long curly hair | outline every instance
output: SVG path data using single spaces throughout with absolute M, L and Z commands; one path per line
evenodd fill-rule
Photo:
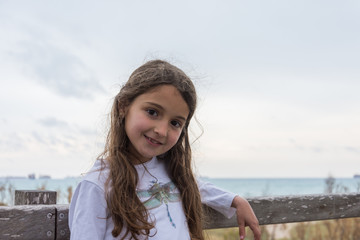
M 191 239 L 204 239 L 202 231 L 202 208 L 199 190 L 192 169 L 192 156 L 188 133 L 188 126 L 196 108 L 197 100 L 195 88 L 189 77 L 181 70 L 165 61 L 159 60 L 152 60 L 137 68 L 131 75 L 129 79 L 116 96 L 112 107 L 110 121 L 110 127 L 106 142 L 104 151 L 100 156 L 104 165 L 109 166 L 110 170 L 106 185 L 107 192 L 106 199 L 110 215 L 114 223 L 114 228 L 111 233 L 116 238 L 125 229 L 125 236 L 130 236 L 134 239 L 138 239 L 138 235 L 150 236 L 150 230 L 155 227 L 155 223 L 148 221 L 149 217 L 149 213 L 136 194 L 136 189 L 139 179 L 136 169 L 130 159 L 130 155 L 128 147 L 130 142 L 125 131 L 125 109 L 133 102 L 135 98 L 160 85 L 172 85 L 180 92 L 182 97 L 188 105 L 189 111 L 188 117 L 181 134 L 176 144 L 167 152 L 162 155 L 157 157 L 165 160 L 171 179 L 177 187 L 180 193 L 184 211 L 187 221 Z

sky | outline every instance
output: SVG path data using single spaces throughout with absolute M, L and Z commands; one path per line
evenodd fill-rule
M 133 70 L 148 60 L 160 58 L 166 60 L 184 70 L 194 81 L 199 97 L 199 104 L 196 115 L 197 120 L 191 124 L 195 170 L 200 176 L 242 178 L 325 177 L 351 177 L 360 170 L 360 1 L 309 0 L 295 1 L 282 0 L 226 1 L 202 0 L 164 1 L 90 1 L 0 0 L 0 159 L 1 163 L 0 176 L 26 176 L 31 173 L 59 178 L 80 175 L 88 170 L 102 150 L 108 127 L 108 115 L 114 97 Z

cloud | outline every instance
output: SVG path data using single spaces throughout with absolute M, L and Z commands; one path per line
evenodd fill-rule
M 96 136 L 97 132 L 92 128 L 81 126 L 77 124 L 70 124 L 67 122 L 54 117 L 48 117 L 46 118 L 38 119 L 36 122 L 43 127 L 47 128 L 51 128 L 55 130 L 57 129 L 62 131 L 62 133 L 67 133 L 67 138 L 75 139 L 74 138 L 73 136 L 77 136 L 79 134 L 82 136 Z
M 2 134 L 0 137 L 0 145 L 1 153 L 8 152 L 17 152 L 22 151 L 27 148 L 25 142 L 27 141 L 21 136 L 18 134 L 14 132 L 11 133 L 6 134 Z M 5 155 L 1 155 L 2 157 Z
M 43 150 L 41 151 L 46 151 L 50 149 L 50 150 L 59 154 L 62 152 L 70 152 L 74 151 L 77 147 L 81 145 L 81 140 L 80 139 L 76 139 L 72 136 L 65 135 L 61 134 L 57 134 L 53 133 L 45 134 L 41 132 L 37 131 L 33 131 L 31 134 L 34 146 L 38 146 L 36 147 Z
M 82 128 L 78 127 L 77 128 L 78 130 L 81 135 L 86 136 L 97 136 L 97 132 L 94 129 L 81 127 Z
M 19 50 L 10 52 L 10 55 L 16 58 L 16 61 L 22 64 L 23 68 L 29 76 L 29 79 L 34 79 L 39 83 L 57 94 L 66 97 L 70 97 L 84 99 L 93 99 L 96 93 L 104 93 L 105 91 L 99 82 L 92 70 L 83 62 L 81 58 L 70 52 L 69 50 L 44 41 L 37 42 L 33 41 L 23 41 L 18 44 Z
M 32 131 L 29 137 L 33 142 L 34 144 L 43 148 L 55 150 L 58 152 L 71 152 L 76 151 L 90 147 L 89 142 L 94 141 L 97 136 L 97 131 L 90 127 L 82 126 L 64 121 L 52 116 L 50 117 L 43 118 L 36 120 L 36 123 L 43 128 Z
M 34 131 L 31 133 L 31 137 L 32 135 L 33 139 L 37 140 L 35 141 L 42 144 L 47 144 L 47 142 L 42 135 L 41 136 L 38 132 Z
M 359 114 L 359 71 L 358 64 L 360 31 L 354 31 L 359 23 L 359 8 L 351 2 L 319 1 L 294 2 L 282 0 L 275 4 L 267 1 L 257 2 L 231 1 L 226 5 L 215 1 L 199 2 L 185 1 L 174 5 L 162 0 L 160 5 L 151 3 L 141 6 L 135 1 L 128 3 L 113 2 L 106 4 L 81 1 L 77 3 L 70 2 L 46 3 L 0 1 L 0 27 L 5 37 L 0 39 L 0 53 L 1 77 L 5 82 L 1 88 L 1 112 L 3 116 L 0 140 L 1 159 L 10 159 L 36 166 L 43 166 L 44 159 L 54 162 L 68 162 L 70 167 L 59 168 L 65 173 L 70 169 L 74 172 L 80 171 L 80 162 L 85 163 L 95 151 L 103 147 L 103 132 L 99 133 L 94 129 L 98 119 L 108 107 L 108 99 L 101 95 L 109 82 L 100 81 L 100 77 L 109 81 L 117 81 L 118 75 L 126 77 L 146 57 L 174 58 L 174 64 L 195 75 L 207 75 L 197 77 L 199 85 L 199 97 L 204 99 L 200 105 L 200 122 L 205 126 L 205 133 L 196 146 L 196 153 L 203 159 L 207 175 L 219 176 L 219 159 L 222 167 L 234 171 L 226 175 L 238 176 L 239 169 L 248 176 L 325 175 L 330 171 L 345 176 L 352 172 L 360 151 L 357 145 Z M 345 171 L 344 161 L 351 163 Z M 13 167 L 4 167 L 3 171 L 7 172 Z M 27 171 L 23 164 L 15 164 L 20 167 Z M 182 19 L 183 12 L 187 12 L 187 17 Z M 177 9 L 176 14 L 168 9 Z M 315 167 L 308 171 L 309 164 Z
M 69 126 L 67 122 L 60 120 L 57 119 L 53 117 L 49 117 L 47 118 L 39 119 L 37 122 L 41 125 L 47 127 L 56 127 L 67 128 Z
M 360 147 L 346 146 L 345 149 L 347 151 L 353 153 L 360 153 Z

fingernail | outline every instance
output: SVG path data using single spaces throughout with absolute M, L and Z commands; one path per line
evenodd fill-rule
M 240 236 L 240 239 L 244 239 L 244 236 Z

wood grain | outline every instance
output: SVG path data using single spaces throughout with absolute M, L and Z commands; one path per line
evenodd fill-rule
M 0 207 L 0 240 L 15 239 L 34 239 L 39 240 L 48 239 L 55 239 L 55 231 L 56 205 L 22 205 L 24 206 L 4 207 Z

